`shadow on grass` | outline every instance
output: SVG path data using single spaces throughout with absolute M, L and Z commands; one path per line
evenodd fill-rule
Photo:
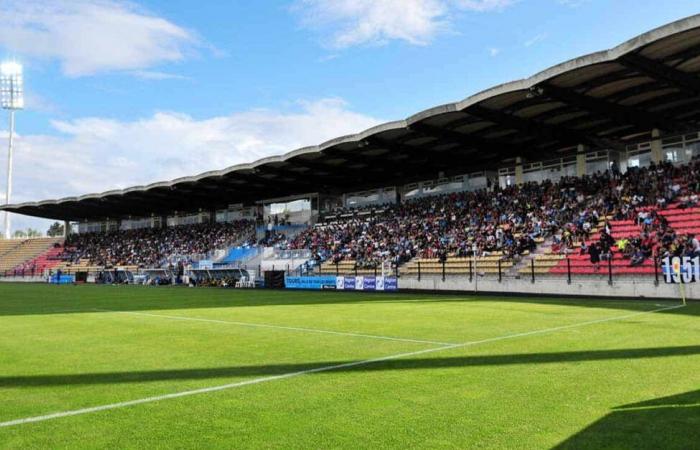
M 94 285 L 72 286 L 59 286 L 40 284 L 0 283 L 0 316 L 56 314 L 87 312 L 91 313 L 98 309 L 132 311 L 271 306 L 290 306 L 375 303 L 420 304 L 444 304 L 478 302 L 502 302 L 512 304 L 535 305 L 540 304 L 638 311 L 658 308 L 657 304 L 664 306 L 674 305 L 669 301 L 622 299 L 618 300 L 569 298 L 539 298 L 535 297 L 464 295 L 348 292 L 327 291 L 323 292 L 297 291 L 249 290 L 208 288 L 121 286 L 100 286 Z M 685 308 L 663 311 L 664 314 L 700 315 L 700 303 L 696 302 Z
M 618 407 L 602 418 L 553 448 L 558 450 L 587 448 L 596 449 L 700 449 L 700 390 Z
M 208 368 L 121 372 L 47 375 L 11 376 L 0 376 L 0 388 L 79 385 L 134 383 L 174 380 L 190 380 L 241 377 L 268 376 L 308 371 L 321 368 L 336 367 L 333 372 L 356 372 L 456 368 L 484 366 L 521 365 L 631 359 L 700 355 L 700 345 L 671 347 L 603 350 L 548 353 L 498 355 L 387 360 L 353 365 L 356 361 L 332 361 L 292 364 L 277 364 Z

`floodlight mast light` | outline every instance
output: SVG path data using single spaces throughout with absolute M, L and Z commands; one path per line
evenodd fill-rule
M 9 134 L 8 153 L 7 176 L 6 192 L 5 203 L 9 205 L 11 200 L 12 188 L 13 151 L 15 120 L 15 111 L 23 109 L 24 105 L 23 89 L 22 68 L 21 64 L 14 62 L 5 62 L 0 65 L 0 104 L 2 108 L 9 111 Z M 7 239 L 11 239 L 10 222 L 10 213 L 5 210 L 4 221 L 4 234 Z

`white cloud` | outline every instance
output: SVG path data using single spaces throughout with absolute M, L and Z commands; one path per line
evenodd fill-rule
M 328 41 L 331 47 L 342 48 L 366 44 L 383 44 L 392 40 L 404 41 L 414 45 L 424 45 L 432 41 L 437 34 L 448 29 L 452 14 L 458 9 L 477 12 L 498 11 L 512 4 L 517 0 L 297 0 L 293 9 L 300 14 L 302 26 L 330 34 Z
M 66 75 L 74 77 L 112 71 L 130 71 L 143 69 L 160 64 L 181 61 L 199 43 L 197 37 L 191 32 L 163 18 L 152 15 L 123 0 L 77 0 L 65 1 L 43 0 L 3 0 L 0 9 L 0 45 L 13 53 L 26 57 L 58 61 Z
M 340 55 L 336 53 L 332 53 L 334 54 L 328 54 L 320 57 L 316 60 L 320 63 L 323 63 L 331 61 L 336 59 L 340 57 Z
M 590 0 L 557 0 L 557 4 L 558 3 L 562 5 L 574 8 L 581 6 L 586 3 Z
M 442 26 L 446 10 L 442 0 L 300 0 L 295 6 L 302 14 L 302 25 L 323 30 L 334 29 L 330 42 L 332 46 L 342 48 L 360 44 L 384 42 L 388 40 L 400 40 L 419 45 L 430 41 Z
M 21 135 L 16 139 L 14 203 L 98 192 L 187 176 L 290 151 L 299 147 L 318 144 L 332 138 L 361 131 L 378 123 L 377 119 L 354 112 L 340 99 L 331 98 L 310 102 L 301 102 L 296 111 L 284 112 L 261 109 L 198 120 L 187 115 L 171 112 L 160 112 L 143 119 L 127 122 L 97 117 L 51 122 L 58 135 Z M 13 228 L 24 227 L 35 222 L 16 217 Z M 0 184 L 0 199 L 4 201 L 4 178 Z M 0 133 L 0 143 L 4 134 Z
M 493 47 L 488 49 L 489 55 L 493 57 L 497 56 L 502 51 L 498 48 Z
M 502 10 L 509 6 L 513 5 L 517 0 L 454 0 L 457 6 L 464 9 L 481 12 Z
M 544 40 L 548 37 L 548 33 L 540 33 L 525 41 L 523 44 L 526 47 L 530 47 Z
M 146 80 L 189 80 L 190 78 L 182 75 L 169 73 L 165 72 L 155 71 L 151 71 L 139 70 L 130 72 L 130 74 L 138 78 Z

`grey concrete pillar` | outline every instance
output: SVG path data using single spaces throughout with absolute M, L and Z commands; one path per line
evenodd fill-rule
M 586 153 L 587 149 L 585 145 L 579 144 L 577 147 L 576 171 L 578 177 L 586 175 Z
M 515 176 L 515 181 L 516 185 L 518 185 L 523 184 L 524 180 L 523 167 L 523 161 L 521 157 L 516 157 Z
M 652 129 L 651 152 L 651 158 L 654 163 L 658 163 L 663 161 L 663 155 L 662 142 L 660 133 L 660 129 Z

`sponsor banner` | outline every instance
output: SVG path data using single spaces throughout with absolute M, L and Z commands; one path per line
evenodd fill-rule
M 295 276 L 291 277 L 285 277 L 285 287 L 289 289 L 310 289 L 315 290 L 336 289 L 336 276 Z
M 285 279 L 285 287 L 289 289 L 304 289 L 319 290 L 330 289 L 354 291 L 394 291 L 398 290 L 396 277 L 385 277 L 363 276 L 354 277 L 350 276 L 287 276 Z
M 56 275 L 52 275 L 49 279 L 49 283 L 52 284 L 71 284 L 75 282 L 75 276 L 71 275 L 61 275 L 60 278 Z
M 355 288 L 356 281 L 355 277 L 344 277 L 344 289 L 347 290 L 354 290 Z
M 700 257 L 665 257 L 662 262 L 662 269 L 664 276 L 665 282 L 669 284 L 674 284 L 696 282 L 700 281 Z
M 397 281 L 396 277 L 382 277 L 366 276 L 350 277 L 338 276 L 336 279 L 336 283 L 337 289 L 342 290 L 373 291 L 394 291 L 398 290 Z

